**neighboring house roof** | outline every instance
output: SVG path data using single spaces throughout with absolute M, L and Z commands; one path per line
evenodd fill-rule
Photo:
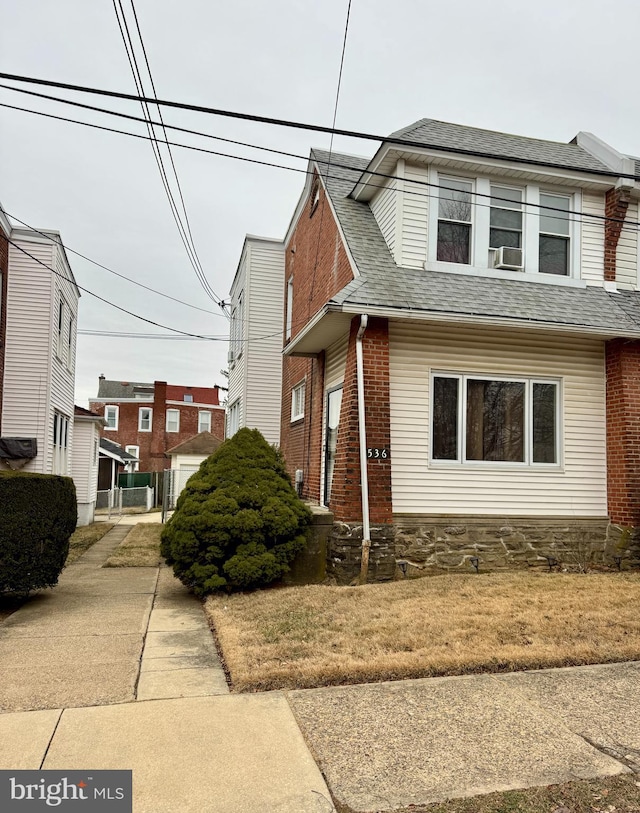
M 219 401 L 218 396 L 218 391 L 217 387 L 195 387 L 167 384 L 167 400 L 184 401 L 184 395 L 191 395 L 194 403 L 204 403 L 212 405 L 218 405 Z
M 196 435 L 168 450 L 165 454 L 166 456 L 179 454 L 184 455 L 192 454 L 195 455 L 210 455 L 219 448 L 223 441 L 212 434 L 212 433 L 204 431 Z
M 109 398 L 116 400 L 127 398 L 134 398 L 137 393 L 147 393 L 152 396 L 154 391 L 154 383 L 126 382 L 112 381 L 100 378 L 97 398 Z
M 100 455 L 114 459 L 123 464 L 133 461 L 137 461 L 138 458 L 126 451 L 119 444 L 101 437 L 100 442 Z
M 575 170 L 603 172 L 611 175 L 611 169 L 576 143 L 565 143 L 527 137 L 428 119 L 422 119 L 391 134 L 388 140 L 399 139 L 412 142 L 417 146 L 428 147 L 450 152 L 457 152 L 469 155 L 483 154 L 487 157 Z
M 84 408 L 74 405 L 74 420 L 87 421 L 94 421 L 103 425 L 107 423 L 104 417 Z
M 360 274 L 332 299 L 329 304 L 357 308 L 377 307 L 391 310 L 413 311 L 417 315 L 440 314 L 507 319 L 550 325 L 589 329 L 613 335 L 640 336 L 640 306 L 623 309 L 617 296 L 595 286 L 583 288 L 468 275 L 461 273 L 437 272 L 397 266 L 368 204 L 351 199 L 348 195 L 368 163 L 367 159 L 332 153 L 332 160 L 351 169 L 341 169 L 332 164 L 328 179 L 325 168 L 330 157 L 326 151 L 313 149 L 311 157 L 320 162 L 321 174 L 350 252 Z

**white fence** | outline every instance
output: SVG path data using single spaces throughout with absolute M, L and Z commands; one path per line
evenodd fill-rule
M 114 514 L 118 515 L 122 513 L 123 509 L 130 508 L 142 508 L 146 511 L 150 511 L 154 506 L 155 502 L 154 498 L 155 494 L 153 487 L 148 486 L 133 488 L 116 488 L 108 490 L 97 491 L 96 504 L 96 510 L 106 509 L 110 516 Z

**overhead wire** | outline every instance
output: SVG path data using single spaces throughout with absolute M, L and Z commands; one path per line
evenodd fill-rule
M 443 184 L 414 179 L 409 180 L 394 174 L 358 168 L 337 162 L 334 157 L 331 165 L 336 169 L 342 169 L 352 173 L 354 177 L 348 181 L 354 183 L 365 173 L 374 177 L 389 180 L 401 180 L 416 186 L 451 191 L 459 191 Z M 522 201 L 524 207 L 554 211 L 574 216 L 576 220 L 588 219 L 622 224 L 622 228 L 637 231 L 640 222 L 591 212 L 582 212 L 575 210 L 549 206 L 529 201 Z M 309 176 L 313 175 L 313 171 L 276 163 L 176 142 L 169 142 L 171 146 L 263 166 L 290 171 Z M 144 140 L 151 140 L 147 136 L 92 123 L 12 105 L 0 102 L 0 106 L 36 115 Z M 467 194 L 475 198 L 487 198 L 501 202 L 513 202 L 506 198 L 473 190 Z M 252 146 L 259 149 L 278 153 L 309 162 L 309 157 L 301 154 L 286 153 L 257 145 L 249 145 L 239 142 L 245 146 Z M 416 197 L 439 199 L 439 195 L 404 188 L 404 194 Z M 372 189 L 384 189 L 396 193 L 402 191 L 383 184 L 367 183 Z M 321 174 L 324 180 L 346 181 L 342 176 Z M 491 209 L 491 204 L 482 204 L 476 200 L 474 205 Z M 111 113 L 108 109 L 88 107 L 100 112 Z M 316 156 L 313 160 L 320 164 L 327 163 Z M 139 118 L 126 116 L 138 121 L 145 121 Z M 200 135 L 195 131 L 185 131 Z
M 445 150 L 442 145 L 432 144 L 392 135 L 388 136 L 306 123 L 290 120 L 239 112 L 168 100 L 153 99 L 130 94 L 27 76 L 0 72 L 0 78 L 24 83 L 40 85 L 139 102 L 144 101 L 168 107 L 253 122 L 269 124 L 289 128 L 328 133 L 359 139 L 383 142 L 405 146 Z M 448 146 L 445 151 L 456 154 L 470 155 L 487 158 L 504 159 L 504 156 L 486 151 L 470 149 L 466 147 Z M 640 175 L 636 173 L 628 173 L 592 168 L 581 168 L 581 172 L 594 175 L 625 178 L 640 181 Z M 517 163 L 561 169 L 575 169 L 558 162 L 519 158 Z

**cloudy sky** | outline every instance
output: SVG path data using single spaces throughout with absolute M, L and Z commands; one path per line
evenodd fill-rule
M 419 0 L 352 0 L 337 127 L 386 134 L 424 117 L 566 142 L 580 130 L 591 131 L 623 152 L 640 155 L 637 36 L 640 25 L 640 4 L 635 0 L 537 0 L 536 4 L 505 0 L 461 0 L 452 4 Z M 78 284 L 143 317 L 183 331 L 225 337 L 229 323 L 202 289 L 179 238 L 149 142 L 0 107 L 0 200 L 7 212 L 31 225 L 59 230 L 66 245 L 119 273 L 211 313 L 203 312 L 144 290 L 70 253 L 70 259 Z M 134 0 L 159 98 L 324 125 L 332 121 L 348 0 L 298 1 Z M 246 233 L 283 237 L 302 187 L 304 174 L 176 148 L 174 156 L 198 254 L 210 285 L 219 297 L 227 297 Z M 0 0 L 0 71 L 132 93 L 135 89 L 111 0 Z M 226 341 L 177 341 L 78 336 L 76 402 L 83 406 L 96 391 L 98 374 L 121 380 L 162 380 L 185 385 L 225 384 L 219 370 L 226 366 Z M 165 123 L 307 156 L 311 146 L 328 147 L 330 136 L 165 109 Z M 80 301 L 79 329 L 141 333 L 162 331 L 84 295 Z M 141 133 L 145 126 L 0 89 L 0 102 Z M 177 133 L 172 140 L 304 169 L 304 161 Z M 49 93 L 140 116 L 137 104 L 46 89 Z M 336 137 L 334 150 L 371 155 L 376 144 Z M 131 24 L 131 0 L 122 0 Z

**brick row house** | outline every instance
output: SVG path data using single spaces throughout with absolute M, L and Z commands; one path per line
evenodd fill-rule
M 139 461 L 132 467 L 142 472 L 159 472 L 170 467 L 170 460 L 166 454 L 169 450 L 201 433 L 208 433 L 219 439 L 224 437 L 225 409 L 220 403 L 218 386 L 210 387 L 191 387 L 167 384 L 164 380 L 150 383 L 111 381 L 100 375 L 97 397 L 89 401 L 90 411 L 105 418 L 104 438 L 120 446 Z
M 587 132 L 565 143 L 509 135 L 425 119 L 390 135 L 371 159 L 311 150 L 306 183 L 284 240 L 284 270 L 278 272 L 283 294 L 284 336 L 280 443 L 290 471 L 305 498 L 332 511 L 335 521 L 329 560 L 339 578 L 350 579 L 370 553 L 369 578 L 394 578 L 398 561 L 412 572 L 545 563 L 572 557 L 583 545 L 612 561 L 622 528 L 640 527 L 640 315 L 638 221 L 640 160 L 622 154 Z

